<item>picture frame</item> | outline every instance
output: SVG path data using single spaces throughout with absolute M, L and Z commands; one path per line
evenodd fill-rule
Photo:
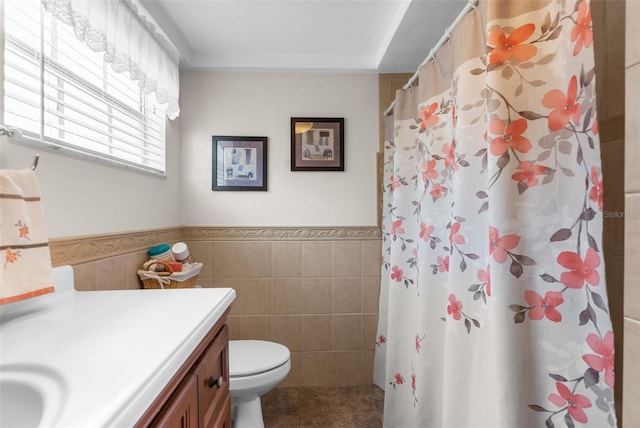
M 291 117 L 291 171 L 344 171 L 344 118 L 325 118 Z
M 267 191 L 267 137 L 233 136 L 212 136 L 212 191 Z

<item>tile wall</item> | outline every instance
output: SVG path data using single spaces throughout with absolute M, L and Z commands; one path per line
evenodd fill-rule
M 70 264 L 74 267 L 76 289 L 81 291 L 119 289 L 140 289 L 140 283 L 136 272 L 147 258 L 146 249 L 159 243 L 185 241 L 196 260 L 204 264 L 197 283 L 204 287 L 232 287 L 238 293 L 228 318 L 231 339 L 258 339 L 275 341 L 286 345 L 292 351 L 292 370 L 281 386 L 344 386 L 372 384 L 373 361 L 377 322 L 381 256 L 381 236 L 378 228 L 253 228 L 233 229 L 213 228 L 185 228 L 50 241 L 54 266 Z
M 625 154 L 625 246 L 624 253 L 626 261 L 624 268 L 624 294 L 624 354 L 625 368 L 624 379 L 617 378 L 616 382 L 622 382 L 624 401 L 623 405 L 622 428 L 640 427 L 640 363 L 640 292 L 640 170 L 637 165 L 640 159 L 640 0 L 626 0 L 626 48 L 625 71 L 626 89 L 625 108 L 628 119 L 625 124 L 626 131 Z
M 292 370 L 281 386 L 333 386 L 366 385 L 372 383 L 373 360 L 377 322 L 379 288 L 380 284 L 381 240 L 375 228 L 369 237 L 338 237 L 335 232 L 326 237 L 273 236 L 228 238 L 221 235 L 213 239 L 187 240 L 191 253 L 207 267 L 201 272 L 199 284 L 209 287 L 232 287 L 238 292 L 228 320 L 231 339 L 257 339 L 274 341 L 286 345 L 292 353 Z
M 624 322 L 624 248 L 624 174 L 625 118 L 624 101 L 625 97 L 624 72 L 625 44 L 620 42 L 624 37 L 625 3 L 617 0 L 591 0 L 593 26 L 596 75 L 597 105 L 604 188 L 603 225 L 603 249 L 609 305 L 615 339 L 615 350 L 617 357 L 615 363 L 617 381 L 614 390 L 618 419 L 620 419 L 623 400 L 622 383 L 624 372 L 623 352 L 624 344 L 623 326 Z

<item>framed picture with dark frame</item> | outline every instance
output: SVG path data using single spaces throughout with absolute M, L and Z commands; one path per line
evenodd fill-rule
M 291 117 L 291 171 L 344 171 L 344 118 L 319 118 Z
M 219 136 L 212 136 L 212 163 L 213 167 L 212 178 L 212 190 L 217 191 L 267 191 L 267 137 Z

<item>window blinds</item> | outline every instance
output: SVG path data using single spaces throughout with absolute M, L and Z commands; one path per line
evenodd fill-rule
M 4 76 L 5 102 L 4 121 L 6 125 L 20 129 L 24 137 L 42 142 L 55 148 L 61 148 L 159 174 L 165 174 L 165 112 L 157 103 L 152 94 L 148 95 L 129 77 L 128 72 L 116 73 L 103 59 L 101 54 L 94 52 L 84 43 L 77 39 L 71 27 L 61 23 L 44 11 L 39 0 L 5 0 L 5 41 Z

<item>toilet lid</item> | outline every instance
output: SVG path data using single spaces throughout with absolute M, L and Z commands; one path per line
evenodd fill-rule
M 288 348 L 282 345 L 272 342 L 256 340 L 231 340 L 229 343 L 229 373 L 230 377 L 240 377 L 253 375 L 274 369 L 286 363 L 290 357 L 290 353 Z

